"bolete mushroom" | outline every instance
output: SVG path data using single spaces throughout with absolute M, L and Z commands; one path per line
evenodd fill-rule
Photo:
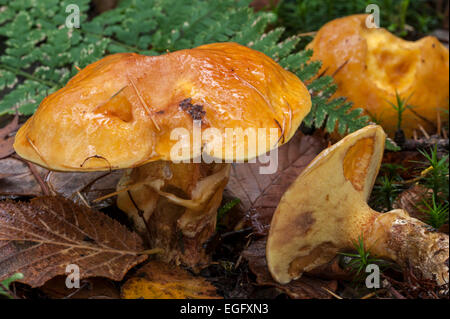
M 449 236 L 438 232 L 422 222 L 409 216 L 406 211 L 398 209 L 385 213 L 378 213 L 368 206 L 367 201 L 373 186 L 382 160 L 385 138 L 385 134 L 380 126 L 370 125 L 351 134 L 319 154 L 299 176 L 283 196 L 272 219 L 266 250 L 268 267 L 274 279 L 281 283 L 286 283 L 317 267 L 330 261 L 340 251 L 351 250 L 358 239 L 362 238 L 367 249 L 374 255 L 392 260 L 404 267 L 410 266 L 425 278 L 434 279 L 440 284 L 448 283 Z
M 448 115 L 442 112 L 449 107 L 449 51 L 436 37 L 428 36 L 414 42 L 401 39 L 382 28 L 368 28 L 371 24 L 370 17 L 366 15 L 353 15 L 334 20 L 324 25 L 318 32 L 314 39 L 307 47 L 313 50 L 312 60 L 319 60 L 323 62 L 320 73 L 332 75 L 339 86 L 335 96 L 345 96 L 354 103 L 354 107 L 362 108 L 391 135 L 397 130 L 398 118 L 397 113 L 390 103 L 397 105 L 396 93 L 412 107 L 403 113 L 401 127 L 407 136 L 411 136 L 414 129 L 418 129 L 418 124 L 422 125 L 428 132 L 436 132 L 438 113 L 443 123 L 448 120 Z
M 304 84 L 293 74 L 287 71 L 266 55 L 235 43 L 216 43 L 157 56 L 147 56 L 130 53 L 110 55 L 84 68 L 61 89 L 45 98 L 35 113 L 17 133 L 14 148 L 19 155 L 28 160 L 53 170 L 66 171 L 94 171 L 118 169 L 127 169 L 118 186 L 118 206 L 132 218 L 138 231 L 149 234 L 150 246 L 162 249 L 161 259 L 194 267 L 201 266 L 207 258 L 202 245 L 215 230 L 217 209 L 220 204 L 223 190 L 227 182 L 231 162 L 248 160 L 271 150 L 288 141 L 293 135 L 311 106 L 310 96 Z M 252 130 L 259 134 L 253 140 Z

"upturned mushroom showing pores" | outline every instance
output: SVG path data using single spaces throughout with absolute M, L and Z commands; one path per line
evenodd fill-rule
M 245 160 L 260 155 L 288 141 L 312 106 L 309 93 L 301 81 L 264 54 L 234 43 L 218 43 L 156 56 L 146 56 L 130 53 L 114 54 L 85 67 L 61 89 L 45 98 L 36 112 L 17 133 L 14 148 L 19 155 L 28 160 L 53 170 L 66 171 L 93 171 L 119 169 L 128 169 L 118 186 L 118 205 L 134 220 L 137 230 L 148 235 L 151 246 L 162 249 L 161 258 L 195 267 L 207 262 L 202 245 L 215 229 L 216 214 L 229 173 L 230 161 Z M 242 144 L 226 129 L 265 129 L 267 133 L 257 147 L 253 141 L 245 138 Z M 196 132 L 204 135 L 209 128 L 219 133 L 219 139 L 194 141 Z M 212 149 L 211 154 L 219 163 L 191 162 L 206 150 Z M 180 143 L 179 132 L 188 134 L 180 153 L 172 152 Z M 277 132 L 274 140 L 270 137 L 269 128 Z M 192 163 L 178 163 L 183 160 Z M 173 154 L 177 155 L 175 164 Z
M 293 183 L 283 196 L 272 219 L 266 250 L 268 267 L 274 279 L 281 283 L 286 283 L 319 266 L 328 262 L 340 251 L 351 250 L 358 239 L 362 238 L 367 248 L 374 255 L 392 260 L 404 267 L 410 266 L 424 278 L 436 280 L 438 284 L 448 283 L 449 235 L 436 232 L 427 225 L 416 219 L 409 216 L 407 212 L 402 210 L 395 210 L 385 213 L 374 212 L 368 205 L 367 201 L 375 181 L 382 159 L 384 148 L 385 134 L 380 126 L 371 125 L 349 135 L 317 156 Z

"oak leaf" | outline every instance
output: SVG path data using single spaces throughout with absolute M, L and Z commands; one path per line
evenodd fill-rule
M 80 279 L 94 276 L 105 277 L 115 280 L 121 280 L 127 271 L 132 267 L 148 258 L 140 253 L 143 249 L 142 240 L 138 235 L 127 230 L 125 226 L 103 214 L 85 206 L 81 206 L 61 197 L 40 197 L 29 202 L 22 202 L 4 201 L 0 202 L 0 281 L 17 272 L 24 273 L 24 278 L 20 281 L 34 287 L 41 286 L 48 280 L 56 276 L 65 274 L 67 265 L 76 264 L 80 271 Z
M 216 288 L 204 278 L 192 275 L 190 272 L 174 265 L 170 265 L 160 261 L 151 261 L 140 269 L 136 276 L 128 280 L 122 287 L 122 291 L 121 295 L 123 299 L 217 299 L 222 297 L 217 295 Z

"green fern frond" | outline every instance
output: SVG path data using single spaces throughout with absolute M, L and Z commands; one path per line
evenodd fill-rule
M 311 111 L 304 120 L 305 125 L 309 127 L 324 127 L 329 132 L 333 132 L 336 130 L 343 135 L 347 132 L 353 132 L 365 126 L 369 123 L 369 117 L 362 114 L 363 110 L 359 108 L 355 109 L 352 109 L 352 103 L 347 101 L 345 97 L 340 97 L 331 99 L 331 95 L 335 93 L 337 87 L 332 78 L 328 76 L 323 76 L 309 84 L 308 88 L 312 96 L 312 107 Z

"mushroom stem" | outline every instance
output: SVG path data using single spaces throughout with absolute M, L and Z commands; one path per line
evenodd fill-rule
M 301 276 L 305 272 L 310 271 L 331 261 L 338 252 L 352 249 L 356 241 L 362 236 L 365 245 L 373 255 L 394 261 L 402 267 L 413 267 L 414 271 L 426 279 L 433 279 L 440 285 L 448 283 L 449 238 L 446 234 L 435 232 L 431 227 L 412 217 L 402 210 L 394 210 L 387 213 L 378 213 L 368 206 L 367 201 L 375 181 L 383 157 L 384 143 L 386 136 L 381 127 L 370 125 L 351 134 L 332 146 L 325 150 L 314 159 L 284 194 L 273 216 L 266 249 L 267 265 L 274 279 L 281 283 L 286 283 Z
M 208 263 L 208 256 L 204 250 L 203 245 L 215 231 L 217 210 L 221 202 L 223 190 L 227 183 L 230 169 L 230 164 L 181 163 L 177 164 L 170 162 L 159 161 L 150 163 L 127 171 L 122 178 L 117 187 L 119 189 L 128 189 L 128 192 L 118 192 L 118 207 L 127 213 L 133 221 L 138 232 L 150 235 L 150 247 L 159 247 L 164 251 L 156 257 L 167 262 L 173 262 L 191 267 L 196 271 Z M 139 207 L 140 213 L 135 207 Z
M 364 242 L 372 254 L 384 258 L 390 259 L 402 267 L 406 268 L 412 266 L 415 272 L 420 274 L 424 278 L 435 280 L 440 286 L 449 282 L 449 269 L 448 265 L 449 255 L 449 240 L 447 235 L 436 231 L 428 225 L 412 217 L 404 210 L 397 209 L 386 213 L 379 213 L 371 211 L 372 217 L 371 219 L 372 223 L 367 225 L 364 235 Z

